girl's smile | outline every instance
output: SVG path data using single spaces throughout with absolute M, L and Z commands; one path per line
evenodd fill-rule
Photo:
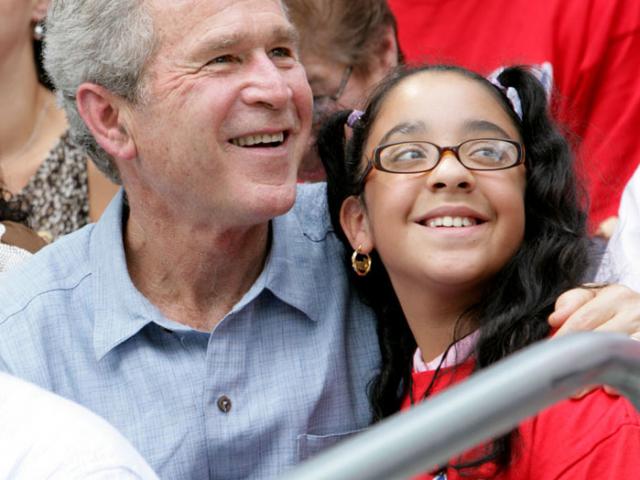
M 393 173 L 373 168 L 367 177 L 361 199 L 354 203 L 354 208 L 344 208 L 343 225 L 349 225 L 354 244 L 377 250 L 398 292 L 402 305 L 416 301 L 424 305 L 426 290 L 439 294 L 439 302 L 445 301 L 441 294 L 445 291 L 460 299 L 460 294 L 481 291 L 487 281 L 503 267 L 519 248 L 524 234 L 524 209 L 525 167 L 521 164 L 501 170 L 471 170 L 462 163 L 481 162 L 491 158 L 493 151 L 480 146 L 470 153 L 456 150 L 444 149 L 430 171 L 415 173 Z M 430 142 L 437 145 L 458 145 L 473 139 L 491 139 L 521 142 L 518 130 L 504 108 L 483 85 L 454 73 L 446 72 L 424 72 L 403 80 L 389 93 L 373 125 L 364 150 L 371 158 L 378 145 L 400 143 L 400 148 L 393 147 L 392 160 L 400 163 L 398 168 L 413 168 L 414 162 L 425 162 L 431 152 L 402 146 L 402 142 Z M 473 303 L 475 294 L 468 300 Z

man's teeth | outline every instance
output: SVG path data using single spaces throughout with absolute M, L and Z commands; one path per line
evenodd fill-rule
M 233 144 L 240 147 L 251 146 L 259 144 L 263 144 L 282 143 L 284 140 L 284 131 L 276 134 L 271 134 L 251 135 L 243 137 L 236 138 L 231 140 Z
M 466 217 L 457 217 L 446 216 L 442 217 L 436 217 L 429 220 L 427 224 L 430 227 L 467 227 L 472 226 L 477 224 L 477 222 L 474 218 Z

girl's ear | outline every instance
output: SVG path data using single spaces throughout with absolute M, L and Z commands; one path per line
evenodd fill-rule
M 343 230 L 352 247 L 355 249 L 360 246 L 361 253 L 370 253 L 375 247 L 365 206 L 360 197 L 354 196 L 349 196 L 343 203 L 340 210 L 340 222 Z
M 31 19 L 35 23 L 42 21 L 46 16 L 47 11 L 50 1 L 48 0 L 32 0 L 32 10 Z

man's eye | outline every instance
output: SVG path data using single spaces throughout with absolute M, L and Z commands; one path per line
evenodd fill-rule
M 291 49 L 284 47 L 278 47 L 271 50 L 270 53 L 272 57 L 277 57 L 288 58 L 293 57 L 293 52 Z
M 222 64 L 231 63 L 235 61 L 235 58 L 231 55 L 221 55 L 210 60 L 207 64 Z

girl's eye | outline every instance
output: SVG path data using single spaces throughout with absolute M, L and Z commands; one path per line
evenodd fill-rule
M 419 149 L 406 149 L 395 153 L 393 157 L 393 162 L 403 162 L 410 161 L 423 158 L 425 157 L 425 152 Z
M 499 158 L 501 156 L 499 151 L 494 148 L 490 148 L 486 147 L 488 148 L 483 148 L 475 150 L 471 152 L 471 156 L 478 157 Z

